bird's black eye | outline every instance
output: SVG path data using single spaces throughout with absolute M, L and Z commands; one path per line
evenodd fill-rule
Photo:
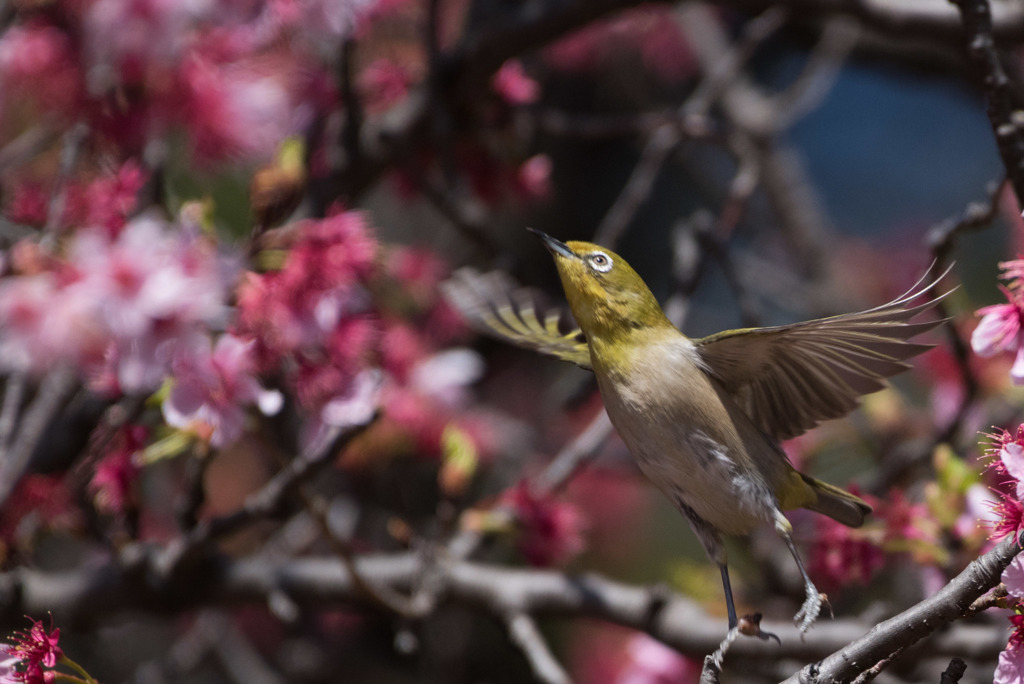
M 588 256 L 588 262 L 593 269 L 601 273 L 605 273 L 611 270 L 613 263 L 611 258 L 606 254 L 602 252 L 596 252 Z

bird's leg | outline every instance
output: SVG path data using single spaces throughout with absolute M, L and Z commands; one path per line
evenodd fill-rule
M 720 571 L 725 595 L 728 618 L 728 626 L 731 631 L 738 626 L 738 619 L 735 607 L 727 565 L 724 561 L 718 562 Z
M 804 582 L 806 598 L 800 609 L 794 618 L 794 622 L 799 623 L 800 632 L 805 633 L 816 620 L 819 615 L 822 605 L 827 602 L 827 597 L 816 589 L 806 570 L 792 538 L 792 526 L 781 512 L 776 512 L 775 519 L 775 528 L 785 541 L 795 561 Z

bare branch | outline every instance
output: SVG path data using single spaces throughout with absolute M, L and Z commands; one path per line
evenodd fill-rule
M 992 550 L 971 563 L 965 570 L 934 595 L 902 613 L 877 625 L 869 633 L 818 663 L 806 667 L 798 674 L 786 680 L 785 684 L 814 684 L 818 682 L 848 681 L 963 615 L 976 599 L 1000 582 L 1001 573 L 1021 550 L 1018 538 L 1011 537 L 1005 540 Z
M 50 428 L 61 407 L 75 386 L 75 377 L 70 369 L 60 368 L 48 374 L 43 380 L 37 393 L 21 418 L 20 424 L 11 444 L 0 446 L 0 507 L 6 501 L 23 475 L 29 464 L 33 452 L 46 430 Z
M 557 491 L 564 487 L 571 479 L 593 456 L 614 430 L 607 414 L 603 407 L 591 421 L 572 441 L 565 445 L 548 466 L 534 481 L 540 491 Z
M 963 19 L 963 25 L 967 35 L 967 51 L 974 68 L 982 78 L 986 95 L 988 115 L 1002 160 L 1015 193 L 1019 207 L 1024 207 L 1024 135 L 1013 120 L 1014 107 L 1010 81 L 1000 62 L 993 33 L 992 9 L 988 0 L 951 0 L 959 9 Z
M 538 681 L 547 684 L 569 684 L 570 678 L 552 654 L 543 636 L 537 627 L 536 623 L 529 615 L 517 612 L 509 615 L 507 621 L 510 639 L 517 645 L 526 657 Z
M 681 140 L 677 127 L 670 125 L 663 125 L 655 130 L 650 136 L 630 177 L 612 206 L 606 214 L 595 232 L 594 241 L 601 245 L 614 246 L 625 231 L 641 206 L 649 197 L 660 170 L 679 144 Z
M 0 616 L 9 622 L 52 610 L 59 620 L 95 620 L 124 611 L 180 611 L 202 606 L 254 603 L 265 605 L 272 596 L 285 595 L 298 606 L 316 609 L 340 605 L 367 605 L 367 598 L 338 558 L 275 559 L 263 554 L 236 561 L 208 553 L 196 558 L 195 571 L 201 573 L 202 583 L 191 573 L 168 575 L 161 571 L 172 551 L 131 546 L 106 564 L 91 564 L 56 573 L 24 567 L 0 575 Z M 436 565 L 440 601 L 470 606 L 499 618 L 520 613 L 536 619 L 546 616 L 591 617 L 643 631 L 691 656 L 704 656 L 718 647 L 726 630 L 723 618 L 708 615 L 697 603 L 673 592 L 626 584 L 595 575 L 567 575 L 557 571 L 511 568 L 440 557 Z M 1011 539 L 979 559 L 935 596 L 872 629 L 872 621 L 838 620 L 819 623 L 805 641 L 789 622 L 767 626 L 781 638 L 781 645 L 748 638 L 736 639 L 724 661 L 726 671 L 736 659 L 778 659 L 818 660 L 818 682 L 852 678 L 896 649 L 927 635 L 961 614 L 977 596 L 994 584 L 1019 547 Z M 972 657 L 994 657 L 1005 645 L 1005 637 L 988 627 L 964 624 L 942 632 L 929 641 L 929 653 L 940 658 L 970 653 Z M 408 552 L 388 555 L 364 555 L 354 560 L 360 574 L 397 591 L 408 591 L 423 573 L 426 561 L 422 554 Z

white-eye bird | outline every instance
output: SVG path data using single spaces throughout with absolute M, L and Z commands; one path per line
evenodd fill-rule
M 845 415 L 857 406 L 859 397 L 883 388 L 885 379 L 908 368 L 907 360 L 931 347 L 907 340 L 940 324 L 942 320 L 910 321 L 936 304 L 940 297 L 915 306 L 911 303 L 932 286 L 919 284 L 904 296 L 873 309 L 787 325 L 726 331 L 700 339 L 689 339 L 672 324 L 641 277 L 618 255 L 591 242 L 562 242 L 535 230 L 553 256 L 577 329 L 562 333 L 557 312 L 540 321 L 530 300 L 509 298 L 506 281 L 462 269 L 446 286 L 448 297 L 476 327 L 513 343 L 593 369 L 608 416 L 642 471 L 675 505 L 689 523 L 710 558 L 718 564 L 724 588 L 730 629 L 738 625 L 721 535 L 744 535 L 767 522 L 784 539 L 804 581 L 806 597 L 794 620 L 804 632 L 817 619 L 823 600 L 810 578 L 795 547 L 785 511 L 805 507 L 853 528 L 862 525 L 872 508 L 860 498 L 794 469 L 779 442 L 798 436 L 822 421 Z

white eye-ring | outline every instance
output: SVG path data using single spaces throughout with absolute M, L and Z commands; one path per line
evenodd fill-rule
M 605 273 L 611 270 L 613 266 L 613 261 L 608 255 L 602 252 L 595 252 L 588 256 L 588 262 L 593 269 L 601 273 Z

